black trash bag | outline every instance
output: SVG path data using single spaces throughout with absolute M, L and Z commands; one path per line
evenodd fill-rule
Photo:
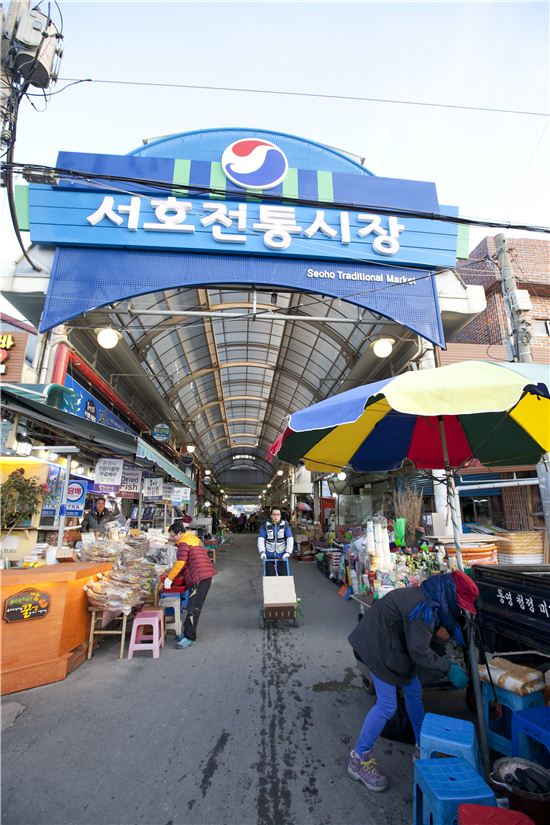
M 397 690 L 397 710 L 392 718 L 388 720 L 381 733 L 382 737 L 394 741 L 406 744 L 415 744 L 415 735 L 406 710 L 404 696 L 402 691 L 399 687 Z

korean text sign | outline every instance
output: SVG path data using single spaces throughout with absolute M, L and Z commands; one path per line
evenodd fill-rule
M 32 190 L 31 199 L 46 217 L 46 223 L 36 223 L 32 236 L 33 241 L 99 247 L 114 247 L 234 253 L 363 262 L 380 262 L 426 266 L 453 266 L 456 262 L 456 228 L 442 221 L 366 211 L 257 203 L 224 202 L 174 197 L 157 198 L 89 192 L 66 192 L 41 188 L 41 192 Z
M 145 500 L 152 501 L 156 500 L 159 501 L 163 498 L 163 477 L 154 477 L 152 478 L 143 478 L 143 497 Z
M 9 623 L 42 618 L 46 616 L 50 609 L 50 594 L 39 590 L 28 589 L 15 594 L 7 598 L 4 604 L 4 620 Z
M 86 496 L 88 490 L 88 486 L 87 482 L 80 479 L 70 479 L 67 494 L 67 499 L 66 512 L 67 516 L 75 517 L 79 517 L 83 515 Z
M 124 464 L 119 494 L 121 498 L 135 499 L 139 498 L 141 488 L 142 470 L 138 467 L 132 465 Z
M 124 462 L 123 459 L 103 458 L 98 460 L 95 466 L 94 481 L 94 492 L 100 492 L 115 493 L 119 491 L 121 485 Z

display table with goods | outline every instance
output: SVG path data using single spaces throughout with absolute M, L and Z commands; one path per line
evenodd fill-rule
M 161 575 L 171 566 L 175 558 L 175 550 L 168 542 L 167 537 L 161 535 L 150 537 L 132 530 L 132 534 L 118 536 L 116 540 L 105 536 L 99 536 L 88 539 L 81 552 L 88 559 L 110 559 L 113 567 L 105 574 L 100 573 L 91 577 L 84 585 L 84 590 L 92 616 L 87 657 L 91 658 L 94 646 L 102 636 L 120 635 L 120 658 L 124 652 L 125 636 L 128 618 L 145 604 L 156 603 Z
M 1 570 L 1 584 L 3 625 L 1 663 L 1 681 L 2 695 L 64 679 L 70 671 L 84 660 L 89 627 L 88 601 L 82 587 L 92 576 L 108 574 L 112 566 L 111 562 L 97 561 L 85 561 L 48 565 L 34 568 Z

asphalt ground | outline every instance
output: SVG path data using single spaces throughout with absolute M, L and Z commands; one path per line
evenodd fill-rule
M 217 570 L 201 616 L 197 642 L 187 650 L 176 650 L 171 632 L 158 660 L 145 652 L 119 661 L 116 637 L 105 641 L 93 656 L 64 681 L 3 697 L 3 704 L 20 703 L 25 709 L 2 735 L 2 825 L 357 825 L 404 825 L 412 819 L 412 747 L 380 738 L 374 750 L 391 786 L 384 794 L 372 794 L 346 774 L 347 758 L 373 699 L 365 693 L 347 637 L 357 621 L 358 604 L 338 598 L 338 588 L 310 564 L 294 563 L 292 570 L 303 613 L 299 627 L 280 622 L 260 630 L 261 581 L 255 536 L 239 535 L 218 555 Z M 426 710 L 467 717 L 462 691 L 425 691 Z

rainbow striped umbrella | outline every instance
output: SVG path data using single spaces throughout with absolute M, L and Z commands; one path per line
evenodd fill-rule
M 537 463 L 544 452 L 550 451 L 550 366 L 534 364 L 465 361 L 440 368 L 406 373 L 347 391 L 291 415 L 285 432 L 270 448 L 269 454 L 293 465 L 302 459 L 309 470 L 334 473 L 347 465 L 357 471 L 393 470 L 399 468 L 407 458 L 418 468 L 431 469 L 461 468 L 475 461 L 489 467 Z

